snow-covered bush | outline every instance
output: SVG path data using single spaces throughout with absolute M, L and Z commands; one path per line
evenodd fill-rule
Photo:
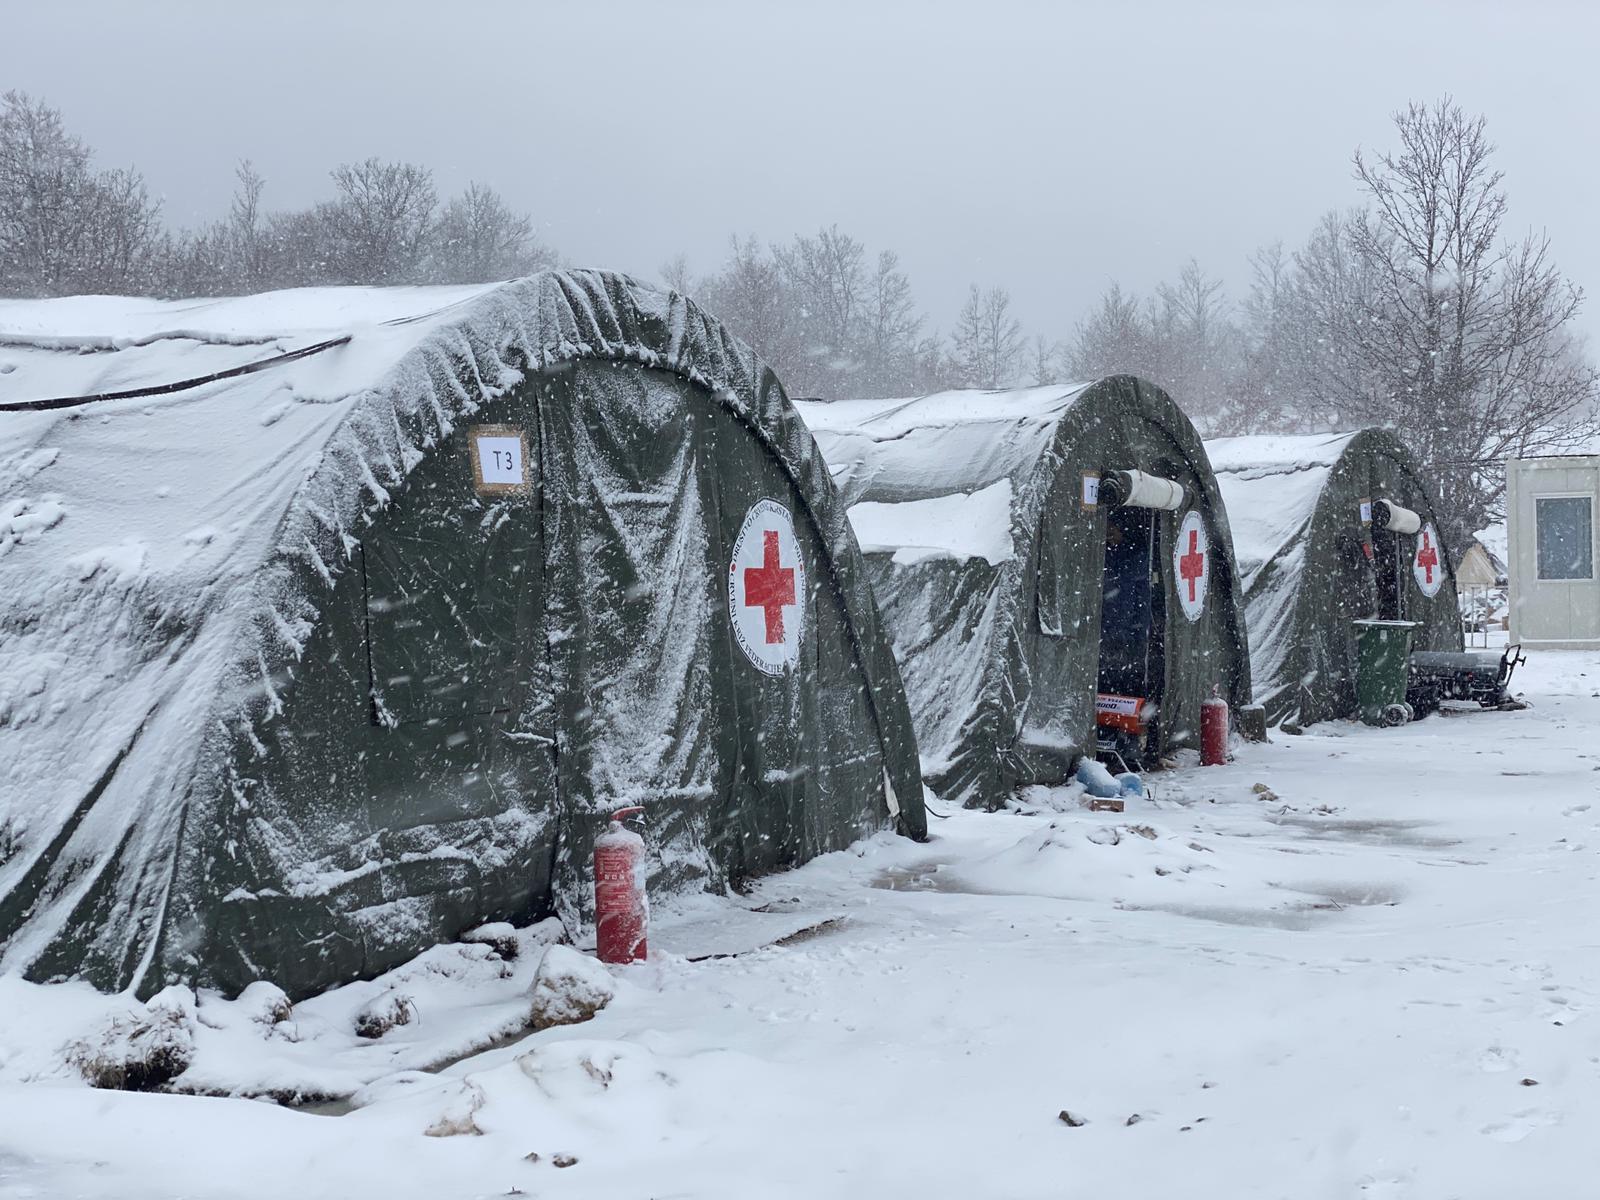
M 287 1021 L 293 1016 L 293 1005 L 286 993 L 280 988 L 269 982 L 259 980 L 250 984 L 240 993 L 235 1002 L 239 1009 L 248 1013 L 251 1019 L 269 1028 Z
M 607 970 L 598 962 L 569 947 L 554 944 L 547 949 L 538 969 L 532 989 L 531 1027 L 536 1031 L 555 1026 L 576 1024 L 590 1019 L 615 997 L 615 984 Z
M 508 962 L 513 961 L 517 958 L 521 947 L 520 936 L 515 927 L 509 922 L 492 922 L 475 928 L 462 935 L 462 941 L 471 944 L 482 944 L 491 947 L 499 957 Z
M 67 1044 L 63 1057 L 91 1086 L 116 1090 L 155 1091 L 185 1071 L 194 1057 L 195 997 L 188 988 L 175 984 L 152 997 L 142 1008 L 112 1016 L 99 1032 Z
M 416 1009 L 410 995 L 391 989 L 380 993 L 360 1008 L 355 1016 L 354 1026 L 357 1036 L 370 1039 L 378 1038 L 397 1026 L 409 1024 L 416 1017 Z

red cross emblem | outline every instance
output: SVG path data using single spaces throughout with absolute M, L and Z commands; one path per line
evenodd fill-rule
M 1199 534 L 1197 529 L 1189 529 L 1189 550 L 1178 559 L 1181 578 L 1188 583 L 1188 597 L 1191 603 L 1198 601 L 1197 584 L 1204 574 L 1206 558 L 1204 553 L 1199 548 L 1198 542 Z
M 1171 561 L 1177 600 L 1186 618 L 1191 621 L 1197 621 L 1203 612 L 1209 583 L 1208 556 L 1208 540 L 1202 516 L 1197 510 L 1191 510 L 1182 517 L 1175 532 Z
M 783 606 L 796 604 L 794 569 L 780 566 L 779 533 L 774 530 L 764 530 L 763 535 L 763 558 L 761 567 L 744 569 L 745 606 L 762 608 L 765 624 L 765 639 L 768 644 L 781 644 L 784 640 Z
M 1425 528 L 1421 534 L 1422 543 L 1417 553 L 1417 565 L 1423 568 L 1425 572 L 1426 583 L 1430 584 L 1434 582 L 1434 568 L 1439 565 L 1439 555 L 1430 538 L 1429 530 Z

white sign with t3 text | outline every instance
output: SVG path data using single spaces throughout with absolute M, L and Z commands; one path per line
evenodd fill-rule
M 525 431 L 515 426 L 473 426 L 469 431 L 475 488 L 481 494 L 490 495 L 522 492 L 528 490 L 527 459 L 527 440 Z

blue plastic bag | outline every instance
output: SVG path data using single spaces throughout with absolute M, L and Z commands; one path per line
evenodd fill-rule
M 1079 760 L 1074 777 L 1091 796 L 1102 798 L 1118 798 L 1124 794 L 1122 786 L 1105 766 L 1093 758 L 1084 757 Z

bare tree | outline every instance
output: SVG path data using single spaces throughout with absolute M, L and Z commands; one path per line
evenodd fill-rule
M 137 171 L 119 168 L 95 174 L 87 193 L 83 229 L 83 240 L 77 259 L 78 269 L 73 288 L 80 291 L 147 292 L 154 281 L 153 274 L 163 250 L 166 235 L 160 220 L 159 204 L 149 197 L 143 178 Z
M 862 301 L 867 289 L 864 245 L 833 225 L 810 237 L 797 235 L 789 245 L 776 247 L 773 252 L 793 304 L 801 353 L 794 367 L 793 385 L 802 394 L 832 396 L 855 390 L 854 381 L 862 367 L 858 343 Z
M 1213 433 L 1234 423 L 1234 384 L 1239 372 L 1240 345 L 1220 280 L 1206 274 L 1193 258 L 1182 267 L 1177 283 L 1159 285 L 1152 319 L 1154 360 L 1148 373 L 1171 392 L 1196 423 Z
M 766 359 L 794 395 L 807 395 L 797 384 L 801 356 L 799 322 L 783 272 L 776 259 L 753 237 L 744 240 L 732 239 L 730 256 L 722 270 L 699 285 L 700 299 L 738 335 Z
M 475 182 L 470 184 L 464 193 L 449 202 L 433 231 L 430 278 L 439 283 L 477 283 L 517 277 L 554 265 L 557 257 L 534 237 L 530 217 L 513 212 L 493 189 Z
M 150 198 L 141 175 L 130 169 L 94 171 L 90 152 L 81 140 L 67 132 L 58 110 L 13 90 L 0 99 L 0 287 L 8 292 L 56 295 L 80 292 L 125 292 L 148 289 L 166 250 L 158 203 Z
M 1060 356 L 1068 375 L 1077 379 L 1092 379 L 1119 373 L 1137 374 L 1163 386 L 1206 432 L 1234 432 L 1239 421 L 1241 379 L 1244 373 L 1244 340 L 1232 317 L 1220 280 L 1206 274 L 1194 259 L 1184 265 L 1176 282 L 1160 284 L 1154 296 L 1142 302 L 1113 281 L 1092 313 L 1078 324 Z
M 178 295 L 210 295 L 257 292 L 271 285 L 274 257 L 260 202 L 266 184 L 248 160 L 240 160 L 235 172 L 238 183 L 227 218 L 197 230 L 180 233 L 174 237 L 171 256 L 164 272 L 163 290 Z
M 340 198 L 318 206 L 317 215 L 326 237 L 326 264 L 333 281 L 379 285 L 420 281 L 437 202 L 430 170 L 413 164 L 384 162 L 372 157 L 359 164 L 342 164 L 331 173 Z
M 862 395 L 881 396 L 911 390 L 921 317 L 917 315 L 909 279 L 900 268 L 898 256 L 893 251 L 883 251 L 878 254 L 875 268 L 868 282 L 860 323 L 861 327 L 855 338 L 861 363 L 857 389 Z
M 1363 397 L 1375 388 L 1368 346 L 1376 328 L 1373 317 L 1379 306 L 1371 265 L 1358 249 L 1356 230 L 1370 222 L 1370 214 L 1360 210 L 1334 211 L 1324 214 L 1303 247 L 1292 255 L 1286 278 L 1276 281 L 1274 330 L 1252 329 L 1254 338 L 1273 337 L 1281 423 L 1268 427 L 1305 431 L 1344 430 L 1362 422 Z
M 89 173 L 90 153 L 80 140 L 66 132 L 59 112 L 17 91 L 6 92 L 0 112 L 0 279 L 8 292 L 31 291 L 54 295 L 63 290 L 75 272 Z
M 266 215 L 262 209 L 261 201 L 266 183 L 249 160 L 240 160 L 235 172 L 238 183 L 231 205 L 226 225 L 233 279 L 241 292 L 256 292 L 268 286 L 272 264 L 272 247 L 267 231 Z
M 1059 365 L 1061 358 L 1061 347 L 1050 342 L 1042 335 L 1035 335 L 1032 348 L 1033 365 L 1031 371 L 1033 385 L 1044 386 L 1059 381 L 1060 377 Z
M 513 212 L 491 188 L 475 182 L 439 214 L 430 171 L 417 165 L 368 159 L 332 171 L 337 197 L 307 210 L 272 213 L 263 206 L 265 182 L 247 159 L 237 164 L 235 193 L 227 216 L 195 230 L 167 232 L 142 177 L 134 170 L 94 170 L 90 148 L 66 130 L 58 111 L 18 91 L 0 96 L 0 292 L 52 295 L 86 291 L 215 294 L 330 283 L 382 284 L 489 281 L 524 274 L 554 264 L 556 255 L 534 237 L 528 216 Z
M 1355 153 L 1355 173 L 1374 203 L 1372 217 L 1350 225 L 1350 240 L 1370 280 L 1370 311 L 1350 340 L 1366 371 L 1347 403 L 1358 418 L 1401 428 L 1427 467 L 1452 528 L 1446 534 L 1456 546 L 1499 512 L 1505 483 L 1501 465 L 1507 455 L 1564 449 L 1592 433 L 1600 375 L 1578 352 L 1572 329 L 1584 296 L 1552 263 L 1548 238 L 1536 233 L 1508 243 L 1500 236 L 1507 204 L 1483 117 L 1470 118 L 1448 96 L 1433 105 L 1414 104 L 1395 116 L 1398 152 Z
M 330 239 L 323 217 L 323 204 L 311 209 L 273 213 L 267 219 L 265 236 L 270 248 L 269 286 L 275 288 L 310 286 L 344 281 L 332 264 Z
M 1024 346 L 1021 323 L 1010 314 L 1010 295 L 1004 288 L 992 288 L 982 292 L 974 283 L 959 316 L 954 338 L 954 355 L 963 383 L 967 386 L 997 389 L 1014 382 Z
M 1137 297 L 1123 292 L 1119 283 L 1113 282 L 1102 296 L 1098 307 L 1077 325 L 1063 352 L 1063 361 L 1068 375 L 1075 380 L 1088 380 L 1116 373 L 1136 373 L 1147 370 L 1153 357 L 1150 347 L 1152 336 Z
M 719 272 L 706 279 L 694 280 L 682 255 L 661 267 L 663 279 L 678 290 L 693 289 L 701 300 L 768 360 L 795 396 L 832 397 L 903 394 L 946 377 L 944 348 L 937 336 L 923 339 L 910 283 L 894 252 L 882 251 L 869 263 L 865 246 L 849 235 L 832 227 L 764 250 L 754 238 L 732 242 L 732 254 Z
M 687 255 L 680 252 L 664 263 L 659 269 L 660 280 L 668 288 L 682 295 L 691 295 L 696 289 Z
M 1295 259 L 1279 240 L 1257 250 L 1250 258 L 1251 286 L 1243 307 L 1244 324 L 1238 369 L 1230 407 L 1224 419 L 1224 432 L 1237 434 L 1305 428 L 1312 415 L 1306 403 L 1308 352 L 1301 312 L 1295 301 Z
M 174 236 L 170 243 L 170 252 L 159 273 L 159 282 L 155 289 L 165 294 L 180 296 L 199 296 L 220 295 L 232 290 L 242 290 L 233 287 L 232 261 L 220 222 L 196 231 L 186 231 Z

